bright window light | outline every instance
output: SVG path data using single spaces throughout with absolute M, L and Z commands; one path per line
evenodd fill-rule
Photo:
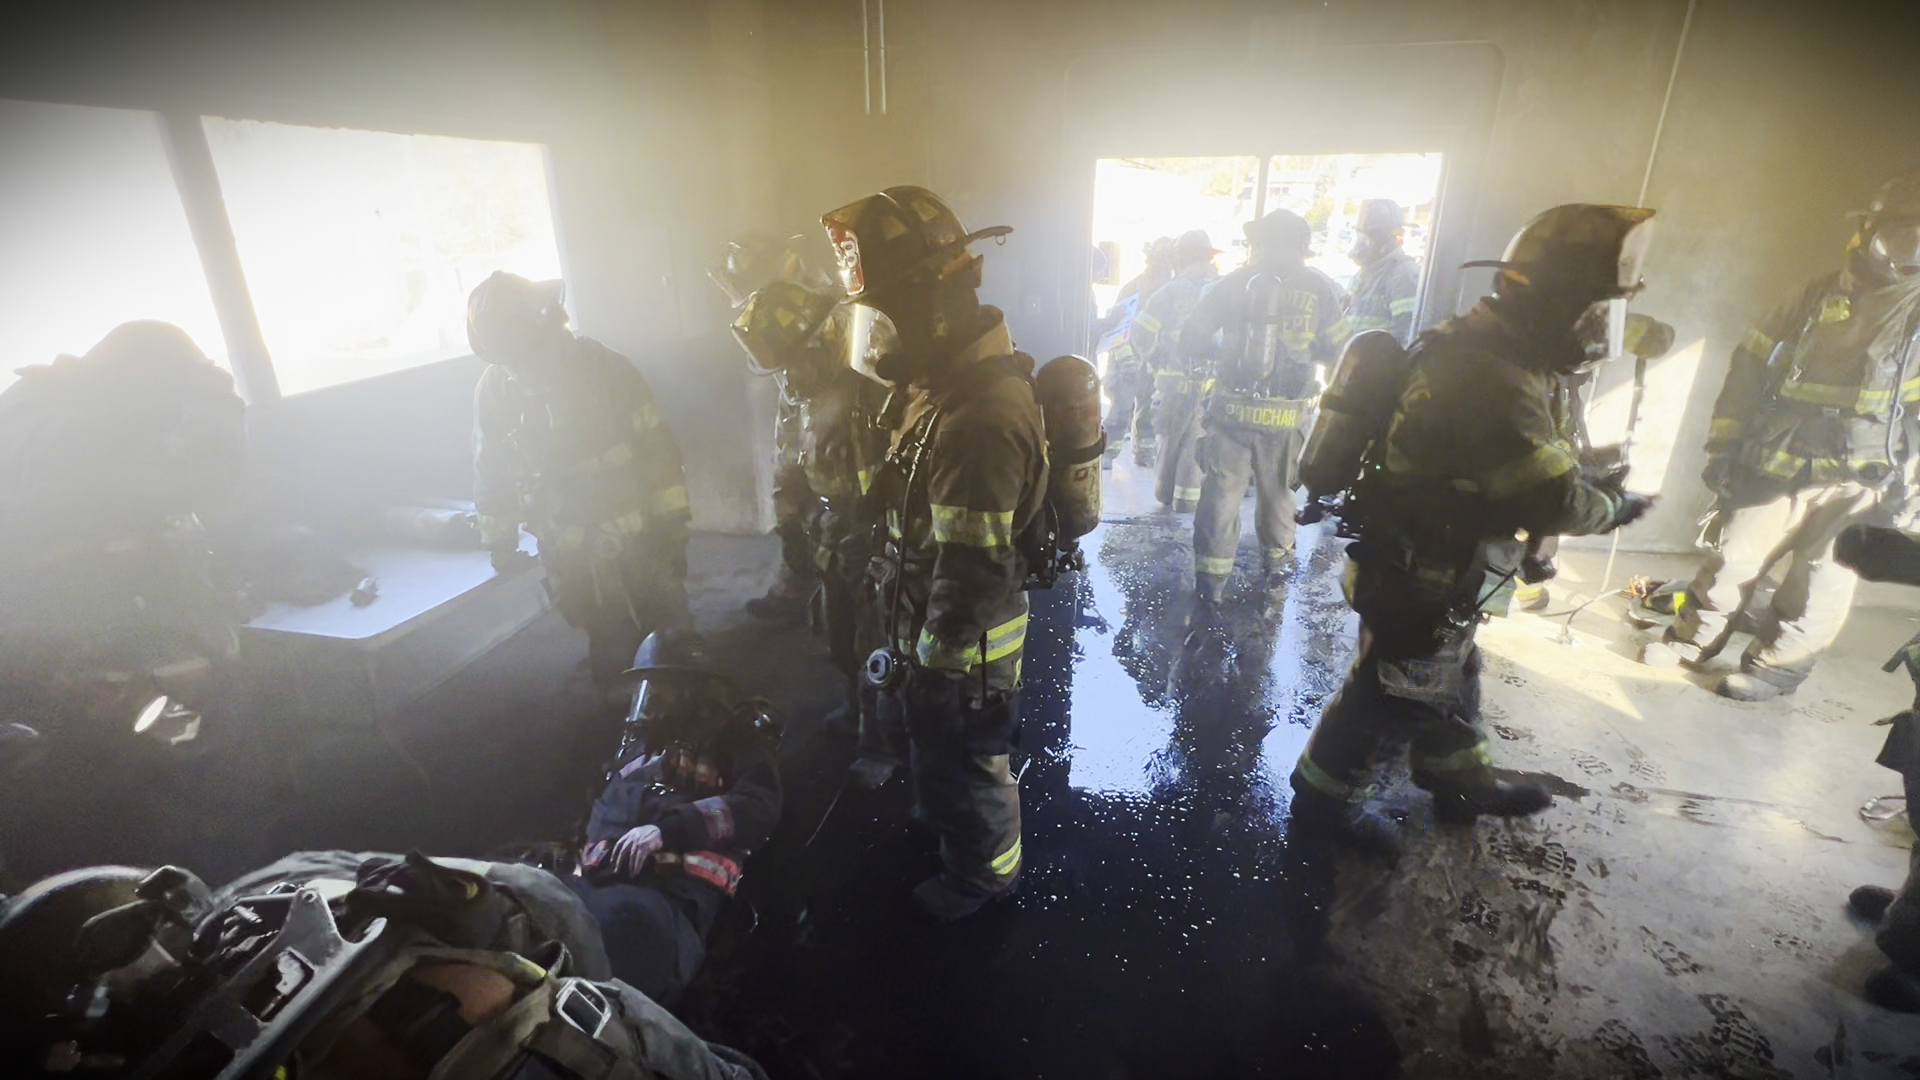
M 498 269 L 541 281 L 561 276 L 542 146 L 530 144 L 299 126 L 207 117 L 204 123 L 251 296 L 282 393 L 294 394 L 469 354 L 465 330 L 465 300 L 472 287 Z
M 1095 304 L 1105 312 L 1123 284 L 1145 270 L 1144 247 L 1154 239 L 1203 228 L 1222 253 L 1214 264 L 1223 274 L 1245 262 L 1246 248 L 1242 228 L 1260 210 L 1289 209 L 1307 219 L 1313 229 L 1313 254 L 1308 262 L 1346 287 L 1358 268 L 1346 254 L 1353 244 L 1352 224 L 1364 199 L 1391 198 L 1406 210 L 1405 250 L 1425 265 L 1444 157 L 1438 153 L 1279 155 L 1269 159 L 1266 198 L 1258 200 L 1259 156 L 1101 159 L 1096 163 L 1093 239 L 1096 245 L 1121 255 L 1110 285 L 1094 285 Z
M 226 347 L 162 141 L 158 117 L 147 112 L 0 100 L 0 237 L 5 237 L 0 270 L 0 388 L 13 382 L 17 368 L 84 352 L 120 322 L 157 318 L 181 326 L 210 357 L 225 366 Z

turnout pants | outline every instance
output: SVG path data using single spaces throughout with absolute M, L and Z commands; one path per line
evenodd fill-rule
M 775 472 L 773 494 L 775 533 L 780 542 L 781 562 L 772 593 L 796 601 L 805 600 L 811 593 L 818 578 L 813 545 L 808 534 L 808 517 L 819 501 L 802 466 L 782 462 Z
M 1481 659 L 1472 628 L 1451 631 L 1429 654 L 1395 659 L 1382 658 L 1373 629 L 1363 624 L 1357 658 L 1343 687 L 1326 708 L 1297 764 L 1291 781 L 1297 790 L 1306 786 L 1343 801 L 1359 802 L 1370 794 L 1364 782 L 1379 749 L 1397 731 L 1409 736 L 1412 779 L 1417 785 L 1436 794 L 1468 794 L 1493 788 L 1496 782 L 1486 741 L 1479 728 Z
M 595 883 L 583 878 L 565 877 L 564 881 L 577 893 L 599 926 L 614 977 L 620 979 L 667 1008 L 675 1004 L 704 961 L 707 952 L 706 939 L 724 898 L 718 890 L 681 882 L 672 887 L 650 880 Z
M 1831 560 L 1832 541 L 1845 526 L 1859 519 L 1874 504 L 1869 490 L 1857 484 L 1845 484 L 1808 489 L 1756 506 L 1735 511 L 1726 526 L 1722 550 L 1709 556 L 1677 601 L 1677 614 L 1671 633 L 1676 640 L 1696 645 L 1704 658 L 1719 654 L 1732 633 L 1746 629 L 1756 635 L 1742 658 L 1743 670 L 1790 691 L 1804 680 L 1843 627 L 1858 584 L 1857 574 Z M 1746 610 L 1770 570 L 1780 573 L 1781 581 L 1765 611 Z
M 1195 455 L 1204 478 L 1194 523 L 1194 554 L 1197 590 L 1208 599 L 1218 600 L 1233 569 L 1241 535 L 1241 507 L 1250 480 L 1256 497 L 1255 528 L 1269 568 L 1276 568 L 1292 549 L 1295 533 L 1293 484 L 1304 437 L 1299 428 L 1253 428 L 1208 421 Z
M 1876 943 L 1897 968 L 1920 977 L 1920 845 L 1916 845 L 1910 856 L 1909 875 L 1889 908 L 1876 937 Z M 1893 718 L 1888 738 L 1876 760 L 1878 764 L 1900 772 L 1909 809 L 1920 805 L 1920 713 L 1911 710 Z
M 611 686 L 630 665 L 639 646 L 654 630 L 690 625 L 685 579 L 684 550 L 667 555 L 654 553 L 639 545 L 608 557 L 593 557 L 577 551 L 543 555 L 550 573 L 548 587 L 562 616 L 571 625 L 587 632 L 589 668 L 596 686 Z
M 884 696 L 897 700 L 911 744 L 910 766 L 919 805 L 938 838 L 944 872 L 966 887 L 986 895 L 1011 888 L 1022 864 L 1021 817 L 1018 784 L 1010 769 L 1011 738 L 1018 725 L 1017 692 L 992 690 L 980 697 L 973 692 L 941 698 L 910 686 Z
M 1196 458 L 1196 448 L 1201 431 L 1203 399 L 1199 387 L 1184 376 L 1176 376 L 1172 381 L 1163 376 L 1159 380 L 1152 425 L 1158 436 L 1155 492 L 1157 501 L 1180 512 L 1190 511 L 1196 507 L 1202 492 L 1202 476 Z
M 1151 413 L 1154 387 L 1151 375 L 1144 370 L 1137 360 L 1129 360 L 1116 365 L 1113 375 L 1107 385 L 1110 405 L 1103 427 L 1107 440 L 1108 457 L 1117 457 L 1122 442 L 1131 435 L 1135 463 L 1145 464 L 1152 453 L 1153 426 Z

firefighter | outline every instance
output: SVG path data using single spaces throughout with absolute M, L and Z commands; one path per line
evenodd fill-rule
M 1022 865 L 1019 794 L 1009 763 L 1019 732 L 1017 697 L 1029 608 L 1023 586 L 1031 566 L 1022 541 L 1042 515 L 1049 467 L 1042 416 L 1031 382 L 1032 359 L 1015 351 L 1002 313 L 977 301 L 983 259 L 967 250 L 972 242 L 1012 231 L 1000 226 L 968 233 L 942 198 L 922 188 L 901 185 L 855 202 L 822 217 L 841 264 L 849 299 L 891 326 L 892 348 L 873 359 L 876 374 L 908 392 L 909 400 L 869 499 L 887 521 L 887 543 L 871 562 L 886 606 L 887 648 L 869 660 L 868 675 L 904 722 L 919 808 L 940 840 L 941 871 L 913 891 L 922 909 L 942 921 L 962 918 L 1016 889 Z
M 1173 277 L 1173 237 L 1159 237 L 1145 246 L 1146 266 L 1143 272 L 1122 286 L 1105 320 L 1094 328 L 1096 340 L 1113 334 L 1117 339 L 1110 350 L 1106 381 L 1111 404 L 1103 427 L 1107 436 L 1106 460 L 1109 464 L 1118 458 L 1123 443 L 1131 436 L 1134 464 L 1151 468 L 1153 457 L 1151 414 L 1153 380 L 1130 336 L 1135 318 L 1154 293 Z
M 1350 319 L 1354 331 L 1387 330 L 1404 346 L 1411 345 L 1421 277 L 1420 264 L 1404 250 L 1405 212 L 1399 204 L 1389 199 L 1364 200 L 1354 225 L 1355 239 L 1348 255 L 1359 267 L 1350 285 L 1351 296 Z
M 1737 700 L 1756 701 L 1794 692 L 1838 634 L 1852 603 L 1858 576 L 1829 558 L 1833 538 L 1846 524 L 1873 516 L 1889 520 L 1906 518 L 1907 471 L 1913 463 L 1914 405 L 1920 397 L 1920 171 L 1885 183 L 1859 218 L 1842 269 L 1811 281 L 1796 298 L 1766 316 L 1736 349 L 1712 417 L 1704 478 L 1723 521 L 1721 542 L 1676 600 L 1676 616 L 1663 641 L 1650 644 L 1642 657 L 1651 664 L 1702 663 L 1719 654 L 1735 631 L 1753 631 L 1739 670 L 1717 680 L 1715 692 Z M 1773 569 L 1783 578 L 1764 611 L 1737 618 Z
M 401 1080 L 428 1076 L 558 1080 L 623 1077 L 639 1080 L 756 1080 L 766 1073 L 745 1054 L 705 1042 L 657 1003 L 613 975 L 599 934 L 579 900 L 553 874 L 530 866 L 468 859 L 341 851 L 297 852 L 213 890 L 183 868 L 92 867 L 48 878 L 0 907 L 0 1074 L 18 1078 L 91 1074 L 103 1076 L 298 1076 L 324 1080 Z
M 802 519 L 811 548 L 810 562 L 822 581 L 822 614 L 832 662 L 847 676 L 847 706 L 828 719 L 833 726 L 848 725 L 861 707 L 859 672 L 865 654 L 855 650 L 860 584 L 866 573 L 865 561 L 849 550 L 861 527 L 859 503 L 887 447 L 881 416 L 886 404 L 886 387 L 850 365 L 851 310 L 842 304 L 839 289 L 821 289 L 782 279 L 749 295 L 732 329 L 756 374 L 774 374 L 799 407 L 798 456 L 811 500 Z
M 1207 377 L 1203 364 L 1199 370 L 1189 368 L 1189 354 L 1182 349 L 1181 329 L 1204 291 L 1220 277 L 1212 261 L 1219 253 L 1204 230 L 1190 230 L 1176 240 L 1173 255 L 1174 277 L 1151 296 L 1135 319 L 1131 336 L 1145 369 L 1152 372 L 1154 383 L 1152 428 L 1157 438 L 1156 499 L 1179 512 L 1192 512 L 1200 497 L 1201 477 L 1194 456 Z
M 475 499 L 482 538 L 498 572 L 509 572 L 527 558 L 518 551 L 518 529 L 523 523 L 536 538 L 557 606 L 568 623 L 587 632 L 589 668 L 597 686 L 610 691 L 647 633 L 689 622 L 685 584 L 689 510 L 680 452 L 646 381 L 626 358 L 600 343 L 571 333 L 558 283 L 538 283 L 497 271 L 471 293 L 468 310 L 468 334 L 474 353 L 491 364 L 477 384 L 474 433 Z
M 1357 337 L 1333 379 L 1302 466 L 1311 493 L 1323 494 L 1329 471 L 1353 486 L 1345 516 L 1360 530 L 1347 592 L 1362 622 L 1358 656 L 1344 686 L 1322 716 L 1292 775 L 1294 827 L 1370 847 L 1392 849 L 1395 828 L 1365 808 L 1364 773 L 1395 727 L 1411 739 L 1413 781 L 1432 793 L 1436 820 L 1469 823 L 1477 814 L 1526 815 L 1552 802 L 1544 786 L 1497 780 L 1479 726 L 1479 659 L 1475 627 L 1514 575 L 1524 547 L 1516 535 L 1601 534 L 1639 518 L 1653 500 L 1624 491 L 1622 474 L 1593 479 L 1580 471 L 1556 411 L 1561 378 L 1617 352 L 1605 338 L 1608 307 L 1637 292 L 1649 210 L 1570 204 L 1540 214 L 1517 234 L 1501 261 L 1467 264 L 1497 267 L 1493 293 L 1470 313 L 1421 338 L 1409 357 L 1381 332 Z M 1380 400 L 1358 434 L 1342 435 L 1362 386 Z M 1372 368 L 1384 355 L 1408 366 L 1384 380 Z
M 1293 493 L 1297 463 L 1320 386 L 1319 366 L 1335 362 L 1349 337 L 1344 293 L 1327 275 L 1305 265 L 1311 238 L 1310 225 L 1300 216 L 1282 208 L 1246 225 L 1249 263 L 1222 277 L 1200 300 L 1180 330 L 1180 347 L 1190 370 L 1202 367 L 1211 352 L 1225 355 L 1204 404 L 1201 434 L 1195 456 L 1204 476 L 1194 527 L 1195 588 L 1203 611 L 1218 604 L 1235 561 L 1240 535 L 1240 508 L 1251 479 L 1256 498 L 1255 525 L 1267 569 L 1269 591 L 1283 579 L 1295 532 Z
M 592 808 L 580 861 L 582 875 L 566 879 L 600 924 L 613 974 L 661 1004 L 672 1007 L 705 959 L 707 938 L 719 913 L 738 887 L 746 858 L 769 838 L 781 814 L 782 791 L 771 726 L 760 702 L 742 698 L 711 661 L 703 641 L 691 630 L 670 630 L 648 636 L 627 674 L 635 683 L 626 730 L 606 787 Z
M 773 622 L 797 622 L 803 618 L 819 581 L 806 521 L 822 495 L 810 487 L 803 459 L 807 416 L 801 400 L 792 390 L 783 371 L 772 374 L 781 393 L 775 416 L 774 442 L 773 511 L 782 557 L 773 583 L 764 595 L 749 600 L 744 608 L 752 616 Z M 709 279 L 725 294 L 737 317 L 751 293 L 773 282 L 784 281 L 820 288 L 831 284 L 809 273 L 797 250 L 800 237 L 777 238 L 755 232 L 729 241 L 720 264 L 708 270 Z
M 1875 941 L 1891 964 L 1866 980 L 1866 997 L 1883 1007 L 1906 1013 L 1920 1013 L 1920 844 L 1910 854 L 1908 876 L 1899 891 L 1872 884 L 1856 888 L 1849 897 L 1850 909 L 1878 927 Z M 1865 579 L 1920 586 L 1920 537 L 1889 528 L 1855 524 L 1843 529 L 1834 542 L 1833 559 Z M 1917 684 L 1915 705 L 1889 719 L 1889 733 L 1875 762 L 1900 774 L 1908 808 L 1920 805 L 1920 637 L 1914 638 L 1888 661 L 1886 670 L 1904 667 Z

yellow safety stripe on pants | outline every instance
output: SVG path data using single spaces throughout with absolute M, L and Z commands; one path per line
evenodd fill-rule
M 1572 471 L 1579 465 L 1576 456 L 1566 447 L 1556 443 L 1550 443 L 1484 474 L 1478 481 L 1455 481 L 1456 485 L 1470 491 L 1476 489 L 1491 499 L 1504 499 L 1537 485 L 1555 479 Z
M 1197 501 L 1203 492 L 1201 487 L 1180 487 L 1176 486 L 1173 490 L 1174 499 L 1178 502 L 1191 501 Z
M 1229 576 L 1233 569 L 1235 561 L 1234 556 L 1216 557 L 1195 554 L 1195 565 L 1196 573 L 1212 576 L 1221 577 Z
M 1356 333 L 1374 330 L 1388 330 L 1391 326 L 1391 319 L 1375 316 L 1357 316 L 1351 320 L 1353 329 Z
M 1809 464 L 1808 458 L 1782 450 L 1775 450 L 1759 463 L 1759 470 L 1766 475 L 1788 480 L 1796 478 Z
M 977 511 L 965 507 L 935 504 L 930 506 L 932 538 L 937 542 L 961 544 L 984 548 L 1009 547 L 1013 541 L 1013 511 Z
M 1411 764 L 1415 774 L 1426 774 L 1473 771 L 1491 767 L 1492 761 L 1487 744 L 1482 741 L 1470 747 L 1446 754 L 1433 756 L 1418 754 L 1412 755 Z
M 1131 325 L 1132 330 L 1150 333 L 1154 333 L 1161 329 L 1163 324 L 1161 320 L 1149 314 L 1142 312 L 1134 316 Z
M 873 472 L 871 469 L 860 469 L 857 474 L 858 480 L 859 493 L 863 495 L 869 490 L 871 483 Z
M 1740 346 L 1750 353 L 1763 360 L 1769 358 L 1775 344 L 1773 339 L 1757 328 L 1752 328 Z
M 654 497 L 654 512 L 663 514 L 683 512 L 689 509 L 688 491 L 684 485 L 673 485 L 659 490 Z
M 989 663 L 1013 654 L 1023 647 L 1028 627 L 1029 615 L 1024 611 L 1015 617 L 989 630 L 986 636 L 984 659 Z
M 632 411 L 631 423 L 634 430 L 638 432 L 648 432 L 659 426 L 661 420 L 659 412 L 655 404 L 650 402 Z
M 1295 774 L 1310 787 L 1343 802 L 1357 802 L 1365 797 L 1367 791 L 1359 786 L 1337 780 L 1311 759 L 1310 748 L 1299 756 L 1295 766 Z
M 1746 421 L 1733 418 L 1716 418 L 1711 421 L 1709 432 L 1709 441 L 1736 441 L 1744 437 L 1746 429 Z
M 1352 331 L 1349 321 L 1343 317 L 1323 328 L 1317 333 L 1308 335 L 1309 343 L 1321 340 L 1343 340 L 1351 336 Z
M 1022 857 L 1022 845 L 1021 838 L 1016 836 L 1013 844 L 1007 851 L 995 857 L 990 864 L 990 868 L 996 877 L 1009 877 L 1019 869 Z
M 1410 297 L 1390 301 L 1388 306 L 1391 314 L 1396 317 L 1411 314 L 1416 308 L 1416 299 Z
M 995 662 L 1016 654 L 1023 648 L 1029 622 L 1028 612 L 1024 611 L 1012 618 L 988 630 L 984 642 L 973 640 L 960 643 L 943 642 L 924 627 L 912 646 L 913 652 L 923 667 L 951 670 L 970 671 L 979 664 Z
M 1293 551 L 1289 545 L 1264 549 L 1264 556 L 1269 563 L 1277 563 L 1289 557 Z

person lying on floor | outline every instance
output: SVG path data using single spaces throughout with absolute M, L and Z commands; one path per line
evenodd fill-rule
M 640 647 L 628 676 L 637 681 L 622 744 L 606 788 L 591 808 L 578 876 L 567 879 L 600 925 L 614 973 L 658 1002 L 675 1003 L 700 966 L 715 919 L 739 884 L 745 859 L 770 836 L 780 817 L 783 791 L 775 753 L 779 731 L 761 702 L 740 697 L 730 679 L 712 666 L 704 642 L 693 631 L 675 630 L 653 634 Z

